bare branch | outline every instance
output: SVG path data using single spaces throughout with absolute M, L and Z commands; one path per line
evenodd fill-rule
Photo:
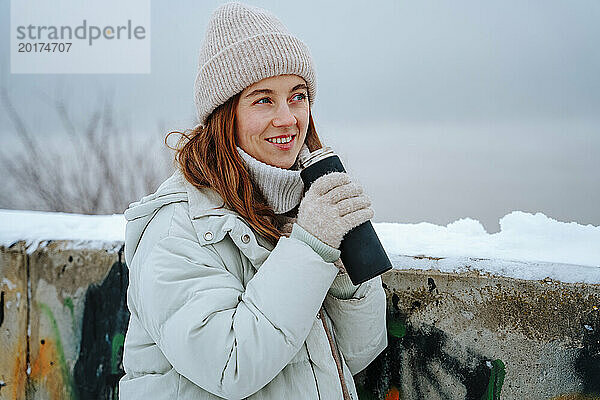
M 105 101 L 103 105 L 88 114 L 83 124 L 73 121 L 69 112 L 69 107 L 65 99 L 46 99 L 48 104 L 55 109 L 67 139 L 60 147 L 43 145 L 41 138 L 31 135 L 22 119 L 12 103 L 6 89 L 2 88 L 1 95 L 2 105 L 8 114 L 21 144 L 21 149 L 0 150 L 0 167 L 5 171 L 7 186 L 16 189 L 0 196 L 0 207 L 30 208 L 40 210 L 86 213 L 121 213 L 130 203 L 151 192 L 172 172 L 173 167 L 168 161 L 172 156 L 159 135 L 149 135 L 141 139 L 129 128 L 128 123 L 116 122 L 111 102 Z

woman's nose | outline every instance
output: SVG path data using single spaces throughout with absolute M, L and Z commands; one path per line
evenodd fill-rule
M 283 127 L 295 125 L 297 121 L 295 117 L 287 104 L 286 104 L 279 107 L 275 116 L 272 121 L 273 127 Z

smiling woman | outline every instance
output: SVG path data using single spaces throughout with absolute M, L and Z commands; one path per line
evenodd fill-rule
M 238 144 L 245 152 L 258 160 L 270 165 L 286 169 L 290 168 L 294 164 L 306 137 L 309 118 L 308 89 L 302 78 L 296 75 L 282 75 L 266 78 L 246 88 L 242 93 L 236 109 L 236 131 Z
M 370 202 L 359 185 L 344 172 L 322 175 L 306 191 L 300 173 L 300 156 L 322 148 L 311 114 L 316 91 L 314 67 L 307 46 L 287 31 L 283 24 L 268 11 L 234 2 L 218 7 L 209 21 L 195 83 L 195 98 L 200 124 L 182 134 L 176 149 L 177 171 L 153 193 L 130 205 L 125 212 L 126 224 L 125 258 L 130 271 L 128 301 L 131 317 L 124 346 L 124 376 L 120 382 L 120 399 L 358 399 L 352 375 L 365 368 L 387 345 L 385 313 L 386 301 L 380 275 L 355 287 L 340 262 L 340 242 L 346 233 L 373 217 Z

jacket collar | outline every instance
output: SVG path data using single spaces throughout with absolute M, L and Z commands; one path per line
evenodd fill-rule
M 164 181 L 154 193 L 145 196 L 138 201 L 131 203 L 124 214 L 128 222 L 142 217 L 146 217 L 152 214 L 161 207 L 172 202 L 183 201 L 188 200 L 190 217 L 194 219 L 206 216 L 214 216 L 231 215 L 240 216 L 236 212 L 225 207 L 221 196 L 215 191 L 209 188 L 198 189 L 186 180 L 181 171 L 178 168 L 169 178 Z
M 194 186 L 184 178 L 182 172 L 177 171 L 181 176 L 182 181 L 188 196 L 189 212 L 191 218 L 194 219 L 206 216 L 216 216 L 231 215 L 240 216 L 235 211 L 231 210 L 226 207 L 222 198 L 217 192 L 209 188 L 201 188 L 199 189 Z
M 269 253 L 265 253 L 264 249 L 272 250 L 273 245 L 260 235 L 256 235 L 243 218 L 236 212 L 227 208 L 224 204 L 222 197 L 215 191 L 209 188 L 204 188 L 198 189 L 186 180 L 182 173 L 178 170 L 175 174 L 179 174 L 181 181 L 187 190 L 188 199 L 189 215 L 193 222 L 204 217 L 208 217 L 209 222 L 205 227 L 213 230 L 213 234 L 217 232 L 225 233 L 229 233 L 234 242 L 247 257 L 252 260 L 254 265 L 261 264 Z M 263 248 L 261 249 L 257 248 L 240 243 L 238 239 L 246 234 L 251 235 L 253 239 Z M 222 238 L 222 234 L 214 235 L 210 242 L 218 241 Z M 209 218 L 211 217 L 223 217 L 221 218 Z
M 160 185 L 156 192 L 144 197 L 139 201 L 130 204 L 124 214 L 128 222 L 126 228 L 126 237 L 125 256 L 127 264 L 130 265 L 144 230 L 156 213 L 161 207 L 174 202 L 188 202 L 189 215 L 196 230 L 201 244 L 206 244 L 221 240 L 224 234 L 229 233 L 235 243 L 246 256 L 256 265 L 260 265 L 273 247 L 268 241 L 259 235 L 255 235 L 251 228 L 238 213 L 225 207 L 221 196 L 213 190 L 208 188 L 198 189 L 188 182 L 181 171 L 177 170 Z M 254 238 L 248 244 L 239 240 L 246 234 Z M 207 230 L 211 231 L 212 240 L 204 241 L 204 235 Z M 256 242 L 260 247 L 251 245 Z M 204 220 L 201 224 L 200 219 Z

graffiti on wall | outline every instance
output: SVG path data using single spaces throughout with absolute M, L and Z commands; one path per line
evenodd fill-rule
M 0 325 L 4 331 L 11 324 L 15 325 L 17 307 L 20 303 L 21 320 L 14 332 L 20 332 L 19 341 L 11 342 L 11 357 L 9 372 L 0 374 L 0 396 L 11 398 L 88 399 L 118 399 L 118 382 L 122 375 L 122 352 L 129 316 L 126 305 L 128 278 L 128 268 L 118 260 L 110 268 L 100 284 L 85 287 L 77 296 L 63 298 L 58 302 L 28 295 L 29 272 L 21 278 L 4 279 L 0 287 Z M 393 400 L 421 398 L 483 400 L 500 400 L 507 369 L 525 366 L 505 365 L 502 360 L 480 352 L 433 325 L 424 323 L 412 325 L 410 316 L 423 309 L 425 303 L 416 298 L 404 304 L 395 293 L 390 295 L 387 313 L 388 329 L 388 346 L 371 365 L 355 377 L 360 400 L 380 399 Z M 578 348 L 573 364 L 563 366 L 575 373 L 582 384 L 579 393 L 563 393 L 554 400 L 600 400 L 600 311 L 597 306 L 582 318 L 582 346 Z M 30 326 L 22 321 L 39 320 L 43 325 L 43 337 L 29 335 Z M 436 282 L 431 278 L 427 278 L 424 293 L 436 292 Z M 19 302 L 19 293 L 23 293 L 23 301 Z
M 488 358 L 457 343 L 450 343 L 450 339 L 442 330 L 430 325 L 424 325 L 417 329 L 413 328 L 398 306 L 398 297 L 394 294 L 392 298 L 393 309 L 388 309 L 388 347 L 370 365 L 362 374 L 359 397 L 363 400 L 379 399 L 394 400 L 406 398 L 434 398 L 449 399 L 456 398 L 457 386 L 461 385 L 465 400 L 499 400 L 505 374 L 505 366 L 502 360 Z M 454 356 L 447 349 L 450 348 L 461 348 L 460 357 Z
M 108 275 L 100 285 L 91 285 L 86 292 L 83 318 L 81 325 L 80 353 L 72 373 L 66 362 L 59 328 L 55 317 L 50 307 L 42 303 L 37 304 L 38 308 L 49 322 L 52 329 L 52 337 L 42 339 L 39 353 L 32 358 L 33 362 L 30 378 L 33 381 L 44 378 L 47 386 L 49 381 L 53 381 L 55 388 L 46 386 L 47 393 L 61 394 L 60 398 L 73 399 L 118 399 L 118 381 L 123 374 L 121 362 L 123 343 L 129 317 L 125 302 L 128 279 L 127 267 L 117 261 L 112 267 Z M 72 318 L 72 324 L 76 324 L 72 299 L 66 298 L 63 306 L 68 309 Z M 56 374 L 55 366 L 59 369 Z M 53 379 L 49 380 L 50 375 Z
M 600 400 L 600 311 L 597 307 L 588 314 L 587 319 L 583 325 L 583 348 L 580 350 L 574 366 L 576 372 L 583 384 L 583 388 L 582 393 L 594 395 Z
M 126 295 L 128 283 L 128 271 L 126 265 L 116 262 L 101 285 L 90 287 L 86 293 L 85 306 L 82 324 L 82 335 L 80 343 L 80 353 L 73 373 L 76 390 L 79 399 L 118 399 L 118 381 L 123 376 L 122 359 L 124 337 L 129 319 L 129 313 L 126 306 Z
M 502 360 L 481 353 L 468 347 L 465 343 L 453 339 L 445 332 L 432 325 L 421 323 L 416 327 L 410 324 L 410 315 L 420 309 L 422 305 L 417 296 L 409 307 L 404 303 L 402 311 L 399 305 L 400 298 L 394 293 L 390 297 L 391 303 L 387 310 L 388 332 L 388 348 L 364 371 L 357 375 L 357 384 L 361 400 L 379 399 L 394 400 L 420 398 L 488 400 L 500 399 L 507 368 Z M 566 393 L 552 400 L 600 400 L 600 305 L 588 307 L 589 312 L 581 320 L 582 342 L 577 351 L 576 359 L 563 367 L 575 374 L 581 384 L 575 393 Z M 436 288 L 435 281 L 428 277 L 425 292 L 433 292 Z
M 128 270 L 124 263 L 115 262 L 101 283 L 91 285 L 84 289 L 85 296 L 79 300 L 77 313 L 73 298 L 65 294 L 63 301 L 56 302 L 57 297 L 50 296 L 45 299 L 33 298 L 31 294 L 33 288 L 42 284 L 45 289 L 53 286 L 40 282 L 32 283 L 27 272 L 27 283 L 21 284 L 21 291 L 27 290 L 26 309 L 19 314 L 13 315 L 11 331 L 14 339 L 14 355 L 10 361 L 14 366 L 0 374 L 0 398 L 46 398 L 59 400 L 118 399 L 118 380 L 124 374 L 121 361 L 125 334 L 129 318 L 129 313 L 126 306 L 126 294 L 128 283 Z M 0 322 L 4 322 L 5 313 L 17 313 L 17 306 L 6 301 L 5 290 L 0 292 Z M 3 283 L 14 291 L 15 285 L 5 279 Z M 20 298 L 19 293 L 11 293 L 9 299 Z M 80 331 L 82 335 L 76 339 L 73 335 Z M 18 320 L 18 327 L 13 324 Z

